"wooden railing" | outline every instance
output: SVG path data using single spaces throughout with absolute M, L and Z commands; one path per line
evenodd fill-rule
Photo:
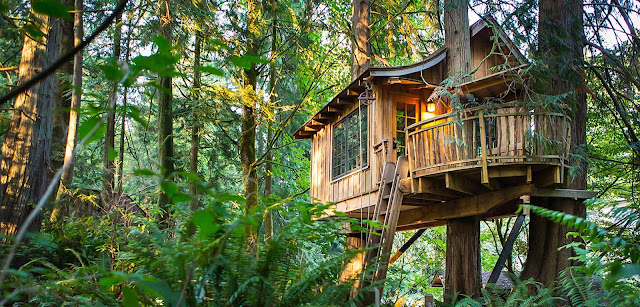
M 517 164 L 543 164 L 564 165 L 568 158 L 570 139 L 570 126 L 568 117 L 561 113 L 545 111 L 527 107 L 520 103 L 509 103 L 483 107 L 468 108 L 460 112 L 452 112 L 422 121 L 407 127 L 407 145 L 410 165 L 411 177 L 418 177 L 443 172 L 473 168 L 482 168 L 483 180 L 487 177 L 487 168 L 494 165 Z

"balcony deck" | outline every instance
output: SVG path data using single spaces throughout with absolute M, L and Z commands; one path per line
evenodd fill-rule
M 449 218 L 478 215 L 484 218 L 494 218 L 514 215 L 518 205 L 524 201 L 523 196 L 569 197 L 582 199 L 593 197 L 591 192 L 566 189 L 569 152 L 571 142 L 570 119 L 562 113 L 546 111 L 519 103 L 510 103 L 490 106 L 467 108 L 460 112 L 453 112 L 418 122 L 406 128 L 409 166 L 409 177 L 400 181 L 399 188 L 404 194 L 398 221 L 398 230 L 404 230 L 444 225 Z M 372 218 L 369 208 L 362 207 L 348 214 L 353 217 Z

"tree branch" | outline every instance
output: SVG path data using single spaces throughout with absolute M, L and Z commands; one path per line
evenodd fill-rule
M 102 32 L 112 23 L 115 18 L 123 12 L 128 0 L 121 0 L 116 7 L 111 15 L 106 18 L 103 22 L 87 39 L 59 58 L 59 59 L 46 69 L 39 73 L 31 79 L 25 82 L 0 98 L 0 106 L 2 105 L 33 86 L 54 72 L 64 64 L 71 60 L 76 53 L 82 51 L 87 46 Z

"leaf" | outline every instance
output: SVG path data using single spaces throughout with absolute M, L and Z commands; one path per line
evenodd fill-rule
M 101 119 L 97 116 L 94 116 L 84 121 L 79 127 L 78 130 L 78 136 L 81 140 L 88 136 L 89 137 L 85 143 L 88 144 L 97 140 L 101 139 L 106 132 L 106 127 L 104 123 L 101 123 Z M 97 125 L 99 125 L 95 132 L 90 137 L 89 134 Z
M 34 0 L 31 5 L 34 12 L 40 13 L 49 16 L 61 18 L 67 20 L 73 20 L 72 14 L 68 13 L 74 9 L 74 6 L 67 5 L 55 0 Z
M 174 204 L 188 202 L 192 200 L 192 197 L 187 194 L 181 192 L 177 192 L 172 196 L 172 200 Z
M 249 69 L 251 68 L 253 64 L 263 64 L 270 63 L 269 61 L 261 58 L 257 56 L 249 55 L 245 55 L 238 57 L 230 58 L 230 61 L 236 66 L 245 69 Z
M 177 193 L 179 192 L 179 189 L 175 183 L 167 181 L 163 181 L 161 184 L 161 188 L 168 197 L 171 198 Z
M 138 176 L 153 176 L 157 175 L 156 173 L 149 169 L 136 169 L 135 171 L 134 169 L 134 174 Z
M 179 297 L 177 293 L 172 290 L 166 282 L 157 280 L 140 280 L 135 283 L 143 286 L 142 288 L 149 294 L 156 297 L 161 297 L 165 300 L 164 305 L 169 306 L 175 306 L 177 303 Z
M 45 35 L 40 29 L 38 26 L 30 22 L 23 27 L 24 31 L 25 30 L 28 35 L 35 39 L 37 39 L 42 37 Z
M 200 69 L 203 72 L 211 74 L 220 76 L 224 76 L 224 72 L 220 69 L 215 67 L 209 66 L 201 66 Z
M 192 219 L 193 223 L 198 227 L 199 231 L 198 236 L 201 240 L 209 236 L 215 234 L 221 227 L 215 223 L 214 216 L 210 211 L 203 210 L 199 210 L 193 213 Z
M 167 70 L 171 69 L 171 67 L 175 62 L 174 57 L 169 54 L 162 54 L 158 53 L 150 56 L 141 56 L 135 57 L 132 61 L 137 67 L 142 69 L 146 69 L 152 72 L 158 73 Z
M 124 76 L 124 74 L 115 63 L 110 64 L 98 65 L 99 68 L 103 73 L 108 80 L 113 81 L 117 81 L 121 80 Z
M 117 151 L 113 148 L 111 147 L 109 148 L 108 149 L 108 158 L 110 162 L 114 162 L 116 159 L 118 155 Z
M 134 121 L 135 121 L 141 125 L 146 128 L 148 127 L 148 123 L 140 116 L 140 109 L 136 106 L 127 105 L 127 116 L 134 119 Z
M 162 36 L 156 36 L 153 38 L 153 42 L 158 46 L 158 52 L 161 53 L 170 53 L 172 48 L 171 43 L 168 39 Z
M 139 304 L 137 294 L 134 290 L 129 287 L 124 287 L 123 290 L 123 298 L 122 302 L 124 307 L 137 307 Z

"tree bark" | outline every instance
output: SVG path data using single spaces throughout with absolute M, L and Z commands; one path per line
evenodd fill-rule
M 56 199 L 58 200 L 66 194 L 66 190 L 72 182 L 74 168 L 73 159 L 73 152 L 77 143 L 77 132 L 79 121 L 79 115 L 78 111 L 81 107 L 83 60 L 83 53 L 79 52 L 74 55 L 73 62 L 73 73 L 71 103 L 69 114 L 68 126 L 65 145 L 63 164 L 68 162 L 72 163 L 61 176 L 60 184 L 57 191 Z M 83 0 L 75 0 L 75 9 L 73 30 L 74 40 L 73 42 L 74 46 L 80 44 L 84 36 L 82 10 L 83 12 Z M 55 221 L 68 213 L 68 207 L 61 208 L 60 205 L 54 208 L 50 220 Z
M 480 233 L 480 220 L 476 215 L 471 217 L 459 218 L 447 221 L 446 263 L 445 280 L 445 290 L 444 292 L 445 300 L 448 300 L 457 293 L 476 297 L 480 296 L 481 282 Z
M 72 102 L 72 95 L 64 95 L 64 92 L 68 90 L 73 81 L 74 65 L 74 59 L 71 59 L 62 65 L 58 71 L 58 78 L 55 91 L 53 121 L 52 143 L 51 162 L 51 173 L 55 174 L 63 165 L 70 118 L 69 114 Z M 59 21 L 61 29 L 59 54 L 66 54 L 74 48 L 74 19 L 69 20 L 61 19 Z M 61 2 L 67 5 L 74 5 L 74 0 L 62 0 Z
M 113 200 L 116 188 L 115 179 L 115 156 L 112 154 L 115 153 L 115 109 L 111 109 L 117 105 L 118 93 L 118 81 L 113 81 L 111 87 L 107 115 L 105 139 L 103 150 L 103 174 L 102 197 L 104 204 L 110 207 L 113 205 Z M 113 42 L 113 55 L 116 62 L 120 60 L 121 50 L 122 20 L 122 15 L 117 15 L 115 22 L 115 32 Z
M 34 206 L 43 196 L 49 182 L 50 159 L 52 140 L 53 112 L 56 81 L 56 75 L 52 74 L 32 87 L 18 95 L 15 101 L 11 120 L 2 149 L 2 157 L 0 161 L 0 234 L 13 237 Z M 60 24 L 50 17 L 38 14 L 31 11 L 29 21 L 40 20 L 37 25 L 44 34 L 43 37 L 35 39 L 25 34 L 19 69 L 19 84 L 23 83 L 32 78 L 40 71 L 55 61 L 58 56 L 60 40 Z M 32 223 L 27 231 L 38 232 L 41 225 L 41 218 Z M 17 258 L 12 265 L 16 267 L 26 260 Z
M 359 291 L 360 283 L 360 278 L 363 273 L 364 264 L 365 258 L 365 252 L 359 253 L 346 264 L 345 267 L 341 273 L 340 281 L 345 282 L 352 280 L 355 282 L 352 290 L 350 293 L 349 298 L 354 298 L 358 295 Z M 365 248 L 366 244 L 366 239 L 361 238 L 358 234 L 353 234 L 345 239 L 345 251 L 361 250 Z
M 550 76 L 546 79 L 536 81 L 538 87 L 544 93 L 552 95 L 569 94 L 564 102 L 571 108 L 571 152 L 580 155 L 580 147 L 586 143 L 586 100 L 585 93 L 581 91 L 584 83 L 583 58 L 583 5 L 581 0 L 541 0 L 539 14 L 539 54 L 545 58 L 544 64 L 549 65 Z M 569 250 L 559 248 L 571 242 L 566 236 L 569 228 L 532 214 L 530 223 L 529 240 L 529 253 L 521 275 L 522 279 L 532 278 L 544 284 L 548 284 L 557 278 L 560 272 L 571 264 L 568 258 L 572 255 Z M 533 198 L 531 204 L 544 206 L 553 210 L 565 212 L 582 217 L 586 217 L 586 207 L 582 201 L 567 199 L 547 199 Z M 586 190 L 586 165 L 584 160 L 572 158 L 569 163 L 579 167 L 580 172 L 571 179 L 568 188 Z
M 447 222 L 446 267 L 445 278 L 446 278 L 444 295 L 446 301 L 450 301 L 455 294 L 463 294 L 476 297 L 480 296 L 481 285 L 480 228 L 479 218 L 475 216 L 449 220 Z M 472 79 L 469 75 L 471 58 L 470 51 L 470 35 L 468 13 L 468 0 L 445 0 L 444 5 L 444 17 L 445 45 L 447 49 L 447 67 L 448 77 L 453 79 L 455 85 Z
M 354 80 L 370 67 L 371 50 L 369 25 L 370 21 L 370 0 L 354 0 L 353 3 L 352 30 L 354 36 L 352 42 L 351 67 L 351 80 Z
M 443 25 L 445 34 L 445 45 L 447 49 L 447 63 L 448 77 L 454 79 L 454 83 L 460 83 L 470 81 L 471 77 L 468 75 L 471 70 L 470 35 L 468 12 L 468 0 L 445 0 L 444 3 Z
M 246 199 L 245 208 L 245 214 L 250 214 L 254 208 L 258 206 L 258 183 L 257 172 L 255 167 L 256 157 L 256 126 L 257 88 L 257 72 L 255 64 L 252 64 L 250 68 L 244 70 L 244 79 L 243 84 L 245 88 L 244 92 L 246 93 L 243 98 L 243 112 L 241 120 L 240 153 L 240 157 L 243 173 L 244 191 L 244 195 Z M 259 50 L 258 41 L 254 33 L 255 30 L 258 26 L 258 21 L 260 12 L 255 2 L 249 0 L 247 10 L 248 21 L 246 30 L 246 37 L 247 55 L 257 56 Z M 247 228 L 246 231 L 249 238 L 249 242 L 255 242 L 256 238 L 256 232 Z
M 159 151 L 158 155 L 159 163 L 164 180 L 171 180 L 170 177 L 174 171 L 173 152 L 172 92 L 172 78 L 168 76 L 158 76 L 157 81 L 159 86 L 165 90 L 158 90 L 158 123 Z M 164 0 L 159 2 L 159 9 L 161 13 L 160 24 L 160 35 L 166 38 L 168 41 L 172 42 L 172 34 L 173 20 L 170 9 L 171 6 L 169 1 Z M 168 195 L 161 190 L 158 202 L 158 206 L 163 212 L 160 223 L 161 229 L 169 229 L 172 224 L 169 204 L 170 202 Z
M 198 155 L 200 144 L 199 132 L 201 124 L 200 123 L 196 106 L 192 104 L 191 125 L 190 163 L 190 172 L 194 174 L 198 174 Z M 195 105 L 200 103 L 201 78 L 200 67 L 201 63 L 200 59 L 201 53 L 202 38 L 200 33 L 196 33 L 194 59 L 194 65 L 193 69 L 194 73 L 193 88 L 194 94 L 193 96 Z M 191 180 L 190 185 L 190 194 L 191 198 L 190 206 L 191 210 L 196 210 L 199 203 L 198 201 L 197 182 Z
M 269 77 L 269 97 L 271 105 L 275 106 L 276 102 L 275 87 L 277 74 L 276 73 L 277 66 L 276 68 L 277 38 L 277 0 L 272 0 L 271 3 L 272 18 L 271 31 L 271 46 L 272 62 L 270 66 Z M 272 189 L 273 177 L 273 165 L 272 161 L 273 157 L 271 150 L 268 151 L 265 157 L 265 163 L 264 176 L 265 180 L 264 195 L 265 197 L 269 197 L 273 193 Z M 267 240 L 273 236 L 273 217 L 270 211 L 265 214 L 264 228 L 265 232 L 264 239 Z M 268 145 L 273 137 L 271 122 L 268 122 L 267 127 L 267 140 L 266 142 Z

